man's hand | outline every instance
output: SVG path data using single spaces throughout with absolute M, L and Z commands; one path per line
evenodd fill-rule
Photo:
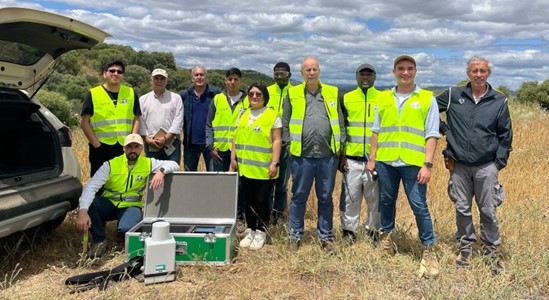
M 223 160 L 219 154 L 218 155 L 218 150 L 219 149 L 215 148 L 211 150 L 212 159 L 214 160 L 214 163 L 218 164 L 222 162 Z
M 375 161 L 371 159 L 369 159 L 366 166 L 367 170 L 371 173 L 373 173 L 375 170 Z
M 348 169 L 348 165 L 346 156 L 344 154 L 340 154 L 339 158 L 338 169 L 341 173 L 346 173 Z
M 158 170 L 150 181 L 149 187 L 154 190 L 158 189 L 161 185 L 162 186 L 164 178 L 164 173 Z
M 91 225 L 91 220 L 88 213 L 88 209 L 79 209 L 77 219 L 75 224 L 77 228 L 83 232 L 85 232 Z
M 422 166 L 418 173 L 417 178 L 417 182 L 420 184 L 426 184 L 429 182 L 431 175 L 431 169 L 425 166 Z
M 157 141 L 155 137 L 154 139 L 146 136 L 145 142 L 151 147 L 155 149 L 161 149 L 162 147 Z
M 236 160 L 236 159 L 232 160 L 231 159 L 231 163 L 230 166 L 231 170 L 235 172 L 238 171 L 238 164 Z

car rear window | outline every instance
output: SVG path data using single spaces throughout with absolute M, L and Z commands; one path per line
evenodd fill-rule
M 36 62 L 43 56 L 44 56 L 45 52 L 31 46 L 24 44 L 13 42 L 0 40 L 0 61 L 3 61 L 20 65 L 32 65 Z

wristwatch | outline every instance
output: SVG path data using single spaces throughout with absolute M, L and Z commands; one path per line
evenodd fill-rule
M 160 169 L 159 167 L 159 171 L 163 173 L 164 174 L 165 174 L 165 170 L 162 166 Z
M 280 164 L 279 162 L 272 162 L 272 165 L 274 163 L 277 168 L 278 166 L 279 168 Z
M 424 162 L 424 164 L 423 165 L 430 169 L 431 168 L 433 167 L 433 163 L 431 162 Z

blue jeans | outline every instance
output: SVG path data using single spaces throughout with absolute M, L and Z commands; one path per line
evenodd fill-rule
M 279 176 L 276 180 L 275 185 L 274 192 L 269 202 L 269 209 L 272 213 L 273 217 L 281 217 L 286 209 L 288 196 L 287 197 L 288 189 L 287 185 L 290 175 L 290 164 L 289 160 L 290 156 L 288 151 L 282 146 L 280 156 Z
M 303 236 L 304 230 L 304 219 L 306 207 L 306 203 L 314 180 L 315 184 L 315 189 L 318 200 L 318 215 L 317 230 L 321 241 L 333 240 L 333 206 L 332 195 L 334 187 L 338 160 L 332 155 L 322 158 L 308 158 L 292 156 L 291 160 L 292 178 L 292 196 L 290 206 L 290 216 L 288 232 L 290 240 L 299 240 Z
M 169 155 L 167 155 L 164 149 L 161 149 L 157 151 L 151 151 L 150 152 L 149 145 L 145 143 L 144 148 L 147 157 L 162 160 L 169 160 L 174 161 L 179 164 L 180 164 L 181 152 L 181 143 L 179 139 L 175 139 L 173 143 L 171 144 L 174 146 L 175 150 Z
M 117 208 L 112 202 L 106 198 L 101 196 L 95 196 L 95 197 L 88 211 L 92 224 L 90 229 L 93 239 L 93 243 L 98 243 L 103 242 L 106 238 L 105 230 L 104 226 L 107 221 L 118 220 L 117 229 L 117 238 L 123 240 L 125 233 L 128 231 L 142 220 L 142 214 L 141 207 L 137 207 Z
M 393 167 L 387 164 L 380 162 L 376 162 L 376 169 L 378 173 L 378 177 L 380 192 L 381 230 L 387 232 L 392 232 L 395 226 L 396 204 L 399 188 L 400 181 L 402 181 L 409 203 L 414 213 L 421 243 L 425 245 L 430 245 L 434 243 L 436 239 L 434 232 L 431 218 L 426 200 L 427 184 L 417 184 L 417 177 L 420 167 L 416 166 Z
M 198 166 L 201 153 L 203 156 L 207 171 L 212 171 L 210 162 L 211 160 L 211 153 L 206 147 L 206 145 L 188 144 L 190 145 L 185 146 L 183 151 L 184 161 L 184 171 L 197 171 Z

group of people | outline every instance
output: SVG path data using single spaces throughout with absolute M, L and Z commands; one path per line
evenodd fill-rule
M 452 87 L 435 97 L 433 93 L 416 85 L 416 60 L 410 55 L 400 55 L 394 61 L 392 70 L 397 85 L 381 92 L 375 88 L 376 70 L 372 64 L 363 63 L 356 70 L 357 87 L 341 97 L 337 87 L 321 83 L 319 61 L 309 56 L 301 62 L 302 83 L 292 87 L 290 65 L 281 61 L 273 67 L 275 83 L 269 86 L 254 82 L 246 91 L 241 89 L 241 70 L 230 67 L 225 76 L 226 91 L 221 92 L 208 84 L 205 67 L 192 68 L 193 86 L 179 94 L 166 91 L 168 73 L 158 68 L 151 73 L 153 91 L 139 98 L 131 88 L 121 85 L 125 66 L 119 61 L 106 65 L 103 74 L 106 80 L 102 86 L 91 89 L 84 102 L 82 113 L 82 128 L 90 143 L 90 160 L 93 176 L 84 188 L 77 225 L 82 231 L 91 226 L 95 252 L 105 240 L 103 225 L 107 220 L 118 219 L 118 234 L 124 234 L 130 223 L 140 221 L 129 208 L 141 206 L 135 196 L 141 194 L 146 185 L 137 181 L 137 172 L 155 173 L 149 187 L 155 188 L 162 184 L 163 174 L 177 170 L 183 142 L 184 170 L 195 171 L 202 154 L 208 171 L 238 171 L 240 177 L 237 216 L 238 231 L 245 232 L 239 247 L 257 250 L 265 245 L 267 225 L 282 224 L 287 204 L 287 185 L 291 172 L 292 184 L 288 226 L 289 250 L 298 252 L 304 232 L 304 220 L 307 200 L 314 181 L 318 210 L 317 230 L 322 249 L 332 252 L 334 239 L 333 224 L 333 194 L 337 170 L 342 173 L 340 216 L 343 240 L 350 245 L 358 239 L 362 199 L 367 203 L 367 214 L 364 226 L 366 235 L 373 245 L 379 245 L 389 255 L 394 255 L 398 248 L 391 237 L 395 228 L 396 204 L 401 181 L 415 217 L 422 249 L 419 275 L 427 278 L 440 273 L 434 246 L 436 238 L 426 196 L 438 140 L 443 133 L 447 135 L 447 147 L 443 151 L 446 167 L 450 172 L 448 195 L 455 205 L 457 230 L 455 236 L 459 244 L 458 265 L 468 266 L 477 239 L 471 217 L 472 198 L 476 201 L 480 215 L 480 235 L 485 256 L 496 273 L 502 269 L 498 252 L 501 243 L 496 208 L 503 202 L 503 190 L 498 180 L 498 172 L 505 167 L 512 148 L 512 129 L 506 96 L 487 83 L 493 66 L 486 58 L 474 56 L 467 63 L 466 73 L 470 81 L 467 85 Z M 146 157 L 140 158 L 138 152 L 145 145 Z M 439 121 L 444 111 L 447 123 Z

